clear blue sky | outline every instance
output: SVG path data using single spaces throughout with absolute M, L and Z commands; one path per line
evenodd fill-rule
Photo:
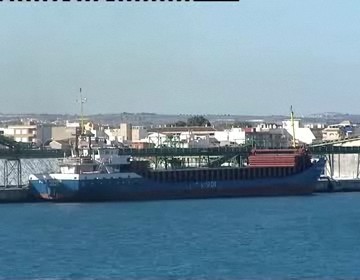
M 88 99 L 85 109 L 85 114 L 128 112 L 236 114 L 287 114 L 291 104 L 298 114 L 305 114 L 332 111 L 354 113 L 360 113 L 360 0 L 242 0 L 234 3 L 192 3 L 186 2 L 126 3 L 4 3 L 0 3 L 0 85 L 1 103 L 0 112 L 5 113 L 33 112 L 38 113 L 79 113 L 79 106 L 76 102 L 80 86 Z

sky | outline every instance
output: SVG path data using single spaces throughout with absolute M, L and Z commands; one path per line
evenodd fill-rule
M 215 114 L 266 115 L 289 114 L 291 104 L 297 116 L 325 112 L 360 113 L 360 0 L 241 0 L 237 2 L 149 2 L 100 2 L 40 3 L 0 3 L 0 113 L 41 113 L 74 114 L 79 113 L 79 87 L 87 100 L 84 106 L 84 114 L 132 112 L 147 112 L 173 114 Z

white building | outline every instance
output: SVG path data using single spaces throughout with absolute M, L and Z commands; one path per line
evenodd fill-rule
M 352 136 L 357 129 L 356 128 L 350 121 L 344 121 L 338 124 L 329 125 L 327 128 L 323 129 L 322 134 L 323 141 L 329 141 L 343 139 L 346 137 Z
M 213 138 L 216 131 L 213 127 L 193 127 L 171 127 L 153 128 L 149 129 L 150 134 L 148 135 L 147 140 L 150 143 L 152 143 L 157 147 L 163 146 L 172 147 L 186 148 L 192 145 L 194 146 L 198 145 L 205 146 L 207 140 L 210 146 L 214 141 L 209 138 Z
M 345 133 L 344 130 L 337 126 L 330 126 L 322 130 L 322 140 L 325 141 L 330 141 L 343 139 L 345 137 Z
M 0 130 L 2 135 L 13 138 L 14 140 L 18 142 L 29 143 L 34 143 L 34 145 L 37 141 L 37 125 L 32 123 L 28 123 L 30 124 L 9 125 L 11 126 L 1 128 Z
M 160 147 L 165 146 L 169 143 L 168 139 L 169 140 L 167 135 L 160 133 L 151 133 L 145 138 L 145 142 L 154 144 L 155 147 Z
M 132 125 L 130 124 L 125 123 L 121 123 L 119 128 L 112 128 L 104 129 L 104 131 L 103 131 L 105 136 L 109 141 L 114 142 L 126 144 L 126 145 L 131 143 L 132 137 Z M 146 133 L 142 136 L 146 137 Z M 135 139 L 138 141 L 141 139 Z
M 283 128 L 289 133 L 291 137 L 294 137 L 294 130 L 295 132 L 295 140 L 297 144 L 302 144 L 300 143 L 307 144 L 311 144 L 316 138 L 315 136 L 309 127 L 302 127 L 301 125 L 301 121 L 297 119 L 293 121 L 294 125 L 294 129 L 291 122 L 291 120 L 287 120 L 282 122 Z
M 66 125 L 65 126 L 69 128 L 73 128 L 80 127 L 80 123 L 78 122 L 72 122 L 66 121 Z
M 214 137 L 220 142 L 220 146 L 232 145 L 235 144 L 240 145 L 245 143 L 245 131 L 241 128 L 232 128 L 222 131 L 216 131 Z
M 120 128 L 116 128 L 114 129 L 106 129 L 104 130 L 105 136 L 110 142 L 117 142 L 122 143 L 126 142 L 122 133 L 121 134 Z
M 255 130 L 256 131 L 262 132 L 267 131 L 273 130 L 279 128 L 279 125 L 278 125 L 274 123 L 268 123 L 262 122 L 264 123 L 260 123 L 256 125 Z

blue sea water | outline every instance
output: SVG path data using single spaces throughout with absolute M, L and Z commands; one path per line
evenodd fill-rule
M 222 199 L 166 201 L 122 203 L 56 204 L 47 203 L 35 204 L 0 204 L 0 279 L 26 278 L 31 279 L 116 279 L 120 278 L 139 279 L 215 279 L 264 278 L 268 279 L 289 278 L 321 278 L 332 277 L 341 279 L 360 276 L 360 193 L 338 193 L 296 197 Z

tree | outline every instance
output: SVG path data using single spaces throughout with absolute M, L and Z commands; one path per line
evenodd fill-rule
M 187 126 L 211 126 L 211 124 L 208 119 L 201 115 L 198 115 L 188 118 L 187 122 Z
M 253 126 L 254 125 L 250 122 L 244 121 L 238 121 L 234 122 L 233 126 L 235 127 L 246 128 L 252 128 Z
M 188 124 L 186 122 L 182 121 L 177 121 L 174 125 L 177 127 L 184 127 Z

